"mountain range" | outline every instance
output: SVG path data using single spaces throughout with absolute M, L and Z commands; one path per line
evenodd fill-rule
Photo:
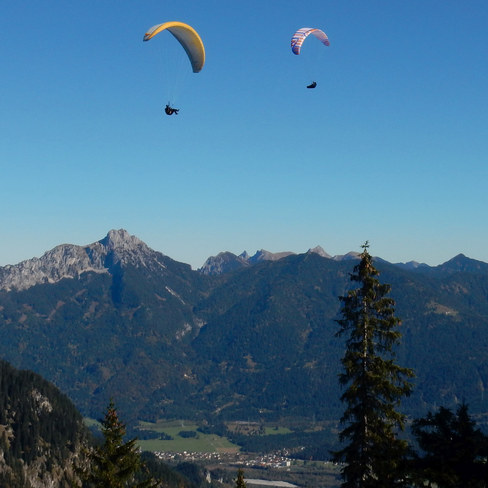
M 0 357 L 21 368 L 35 371 L 56 385 L 73 400 L 84 415 L 98 418 L 111 397 L 115 398 L 125 419 L 155 420 L 166 416 L 201 420 L 303 418 L 336 421 L 342 412 L 338 375 L 345 344 L 335 337 L 340 300 L 351 286 L 349 276 L 359 255 L 355 252 L 333 257 L 318 247 L 302 254 L 257 252 L 254 256 L 225 253 L 209 258 L 199 271 L 149 248 L 145 243 L 123 230 L 111 230 L 105 238 L 88 246 L 60 245 L 38 258 L 0 268 Z M 451 406 L 465 399 L 473 413 L 488 413 L 488 403 L 484 393 L 488 383 L 488 264 L 460 255 L 435 268 L 414 262 L 396 265 L 375 257 L 381 281 L 391 285 L 397 313 L 401 320 L 402 341 L 397 351 L 397 362 L 416 371 L 414 394 L 401 405 L 407 415 L 418 416 L 439 405 Z

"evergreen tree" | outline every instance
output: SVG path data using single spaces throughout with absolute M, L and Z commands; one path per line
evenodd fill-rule
M 358 288 L 348 291 L 347 295 L 340 297 L 342 303 L 341 318 L 337 321 L 340 326 L 337 336 L 346 335 L 346 350 L 342 359 L 343 371 L 338 378 L 345 390 L 340 399 L 346 406 L 340 423 L 345 426 L 338 436 L 345 446 L 334 454 L 336 461 L 343 462 L 342 476 L 344 488 L 395 487 L 404 485 L 404 462 L 408 447 L 407 442 L 398 438 L 398 432 L 404 428 L 404 417 L 397 409 L 402 397 L 410 394 L 412 387 L 407 378 L 413 377 L 412 370 L 398 366 L 395 362 L 394 346 L 398 344 L 401 335 L 397 328 L 401 322 L 394 314 L 394 300 L 386 296 L 390 291 L 390 285 L 380 283 L 376 277 L 380 274 L 375 267 L 366 242 L 362 247 L 361 259 L 350 276 L 351 281 L 358 283 Z
M 84 477 L 84 481 L 88 482 L 88 486 L 96 488 L 156 488 L 159 484 L 151 478 L 136 482 L 136 476 L 143 468 L 139 451 L 137 447 L 135 438 L 126 442 L 123 440 L 126 433 L 126 426 L 119 418 L 114 404 L 111 400 L 102 423 L 102 432 L 105 442 L 100 446 L 95 448 L 90 454 L 90 465 Z
M 450 409 L 441 407 L 435 415 L 430 412 L 425 418 L 418 419 L 413 422 L 412 430 L 422 451 L 422 456 L 416 456 L 413 461 L 413 476 L 418 486 L 429 486 L 433 483 L 440 488 L 453 488 L 458 487 L 475 488 L 487 486 L 487 458 L 488 438 L 477 428 L 475 423 L 468 414 L 468 406 L 464 403 L 458 407 L 455 415 Z
M 235 487 L 238 488 L 246 488 L 247 485 L 246 484 L 244 480 L 244 473 L 242 469 L 240 467 L 238 470 L 236 482 Z

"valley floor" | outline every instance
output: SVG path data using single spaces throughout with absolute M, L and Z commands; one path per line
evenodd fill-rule
M 236 485 L 230 480 L 235 478 L 238 468 L 242 469 L 246 480 L 254 480 L 246 484 L 251 488 L 259 488 L 259 486 L 283 487 L 288 486 L 286 483 L 294 485 L 299 488 L 338 488 L 340 484 L 340 467 L 331 462 L 317 461 L 305 461 L 286 458 L 272 454 L 264 455 L 257 455 L 237 453 L 231 454 L 188 453 L 155 453 L 159 458 L 170 464 L 186 461 L 202 464 L 216 478 L 224 480 L 224 486 L 229 488 Z M 264 482 L 257 484 L 256 479 Z

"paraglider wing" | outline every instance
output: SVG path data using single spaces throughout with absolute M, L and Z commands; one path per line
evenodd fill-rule
M 320 41 L 326 46 L 330 45 L 327 35 L 323 31 L 319 29 L 306 27 L 298 30 L 293 36 L 291 40 L 291 49 L 294 54 L 299 55 L 303 43 L 308 36 L 312 34 Z
M 190 26 L 184 23 L 172 21 L 152 26 L 145 34 L 143 40 L 148 41 L 161 32 L 167 30 L 178 40 L 186 52 L 190 60 L 192 67 L 194 73 L 198 73 L 203 68 L 205 61 L 205 51 L 203 43 L 197 32 Z

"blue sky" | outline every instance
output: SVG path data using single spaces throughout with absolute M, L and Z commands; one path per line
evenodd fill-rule
M 123 228 L 174 259 L 200 267 L 208 256 L 224 251 L 253 253 L 257 250 L 305 252 L 318 244 L 332 255 L 359 249 L 369 239 L 372 253 L 393 262 L 415 260 L 436 266 L 459 253 L 488 262 L 486 211 L 488 207 L 488 63 L 486 35 L 488 4 L 485 0 L 387 0 L 317 0 L 300 2 L 285 0 L 172 0 L 18 0 L 3 3 L 0 19 L 0 163 L 1 167 L 0 266 L 39 256 L 61 242 L 85 245 L 103 238 L 110 229 Z M 144 44 L 142 37 L 150 26 L 173 19 L 191 24 L 200 33 L 206 48 L 206 65 L 200 73 L 192 74 L 188 60 L 167 32 Z M 314 37 L 306 40 L 301 57 L 291 54 L 290 37 L 299 27 L 317 27 L 329 34 L 330 47 L 321 46 Z M 161 110 L 169 100 L 181 109 L 178 116 L 166 117 Z M 304 88 L 314 79 L 319 83 L 315 91 Z

